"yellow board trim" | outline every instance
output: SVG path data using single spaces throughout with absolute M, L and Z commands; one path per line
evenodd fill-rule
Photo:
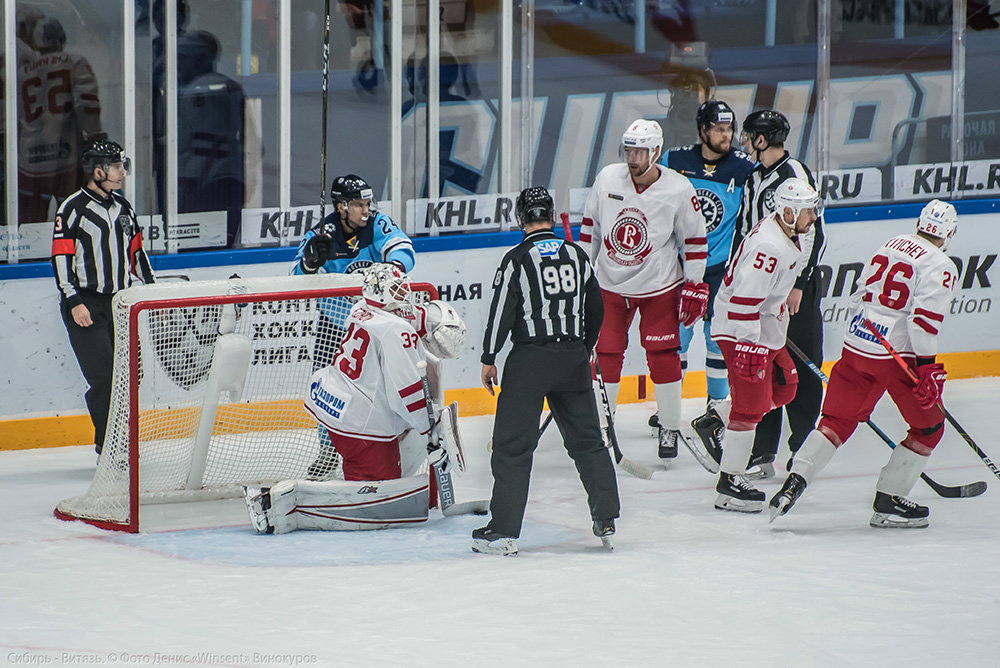
M 89 444 L 93 440 L 93 427 L 87 414 L 0 420 L 0 451 Z M 263 412 L 271 416 L 270 424 L 275 428 L 300 428 L 312 426 L 312 419 L 297 402 L 281 401 L 255 405 L 241 404 L 219 408 L 221 413 L 230 413 L 230 418 L 244 419 L 259 418 Z M 958 379 L 1000 376 L 1000 350 L 942 354 L 937 357 L 945 364 L 949 379 Z M 473 416 L 495 414 L 497 398 L 480 387 L 449 390 L 445 391 L 445 402 L 458 401 L 461 416 Z M 625 376 L 620 384 L 618 403 L 635 403 L 654 400 L 653 386 L 647 376 Z M 706 397 L 706 379 L 704 371 L 692 371 L 685 376 L 682 394 L 684 398 Z M 645 381 L 646 399 L 639 400 L 639 378 Z M 287 418 L 282 425 L 275 426 L 275 418 L 282 415 Z M 824 372 L 829 374 L 834 362 L 828 362 L 823 365 Z

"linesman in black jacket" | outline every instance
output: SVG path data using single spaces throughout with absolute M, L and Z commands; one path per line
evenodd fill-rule
M 774 209 L 774 192 L 781 183 L 793 177 L 804 179 L 817 191 L 815 180 L 807 167 L 790 156 L 783 146 L 791 127 L 784 115 L 774 110 L 761 110 L 748 115 L 743 124 L 743 137 L 758 163 L 747 179 L 733 243 L 733 253 L 753 226 Z M 821 279 L 818 267 L 825 245 L 823 221 L 820 215 L 808 233 L 799 236 L 804 261 L 787 302 L 789 317 L 787 337 L 806 353 L 818 365 L 823 362 L 823 322 L 820 308 L 821 292 Z M 787 414 L 789 430 L 788 444 L 793 456 L 815 425 L 820 412 L 823 393 L 822 383 L 800 359 L 794 358 L 798 379 L 798 387 L 794 399 L 783 408 Z M 753 478 L 771 478 L 774 474 L 773 462 L 778 449 L 782 426 L 782 408 L 777 408 L 766 414 L 757 427 L 747 473 Z
M 105 139 L 96 139 L 83 151 L 81 162 L 88 181 L 84 187 L 71 195 L 62 203 L 55 217 L 52 248 L 52 264 L 61 299 L 60 310 L 71 344 L 89 388 L 85 397 L 95 430 L 95 448 L 99 456 L 102 451 L 110 404 L 114 358 L 114 333 L 112 299 L 115 294 L 138 280 L 148 284 L 154 281 L 151 265 L 142 245 L 142 237 L 133 208 L 127 200 L 116 191 L 122 188 L 131 163 L 119 144 Z
M 510 335 L 513 345 L 505 365 L 494 426 L 491 466 L 494 478 L 490 524 L 473 532 L 473 551 L 494 554 L 515 555 L 527 500 L 533 453 L 538 444 L 540 415 L 546 398 L 588 495 L 594 533 L 608 542 L 620 510 L 616 478 L 611 458 L 602 440 L 591 378 L 590 358 L 604 316 L 601 290 L 585 252 L 570 241 L 564 241 L 553 234 L 554 210 L 552 197 L 543 187 L 522 190 L 516 202 L 516 214 L 525 236 L 521 243 L 506 253 L 495 276 L 489 318 L 484 336 L 482 382 L 492 396 L 498 379 L 495 357 Z

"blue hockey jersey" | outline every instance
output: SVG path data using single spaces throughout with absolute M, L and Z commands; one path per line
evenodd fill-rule
M 407 273 L 412 270 L 415 263 L 415 254 L 411 241 L 388 216 L 377 212 L 372 212 L 365 227 L 361 228 L 350 242 L 346 239 L 339 220 L 339 213 L 335 211 L 325 218 L 323 223 L 307 231 L 300 243 L 293 268 L 292 274 L 304 274 L 301 263 L 305 246 L 311 237 L 326 232 L 334 239 L 334 258 L 327 261 L 319 271 L 323 273 L 355 273 L 374 263 L 399 262 Z
M 731 148 L 728 154 L 716 161 L 706 161 L 701 154 L 701 144 L 668 149 L 660 163 L 687 177 L 695 188 L 706 224 L 708 239 L 708 267 L 728 261 L 733 237 L 736 218 L 739 212 L 745 182 L 756 163 L 750 156 L 741 150 Z

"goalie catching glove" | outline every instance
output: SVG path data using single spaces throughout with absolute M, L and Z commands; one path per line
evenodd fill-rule
M 425 332 L 423 336 L 424 345 L 429 352 L 442 359 L 457 359 L 461 354 L 464 347 L 466 331 L 466 326 L 457 312 L 450 304 L 440 300 L 433 300 L 418 308 L 424 311 L 423 328 Z
M 681 323 L 684 327 L 691 327 L 696 321 L 704 316 L 707 310 L 709 293 L 709 287 L 707 283 L 700 283 L 688 282 L 683 285 L 680 295 L 679 316 Z

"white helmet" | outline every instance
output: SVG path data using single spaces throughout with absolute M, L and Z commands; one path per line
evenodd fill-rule
M 631 123 L 623 135 L 620 150 L 620 159 L 625 162 L 625 149 L 644 148 L 648 149 L 651 163 L 653 162 L 653 154 L 656 149 L 660 149 L 660 156 L 662 156 L 663 142 L 663 135 L 661 126 L 657 122 L 643 119 L 637 119 Z
M 816 190 L 804 179 L 793 177 L 781 183 L 774 191 L 774 202 L 775 210 L 780 217 L 786 207 L 791 209 L 793 213 L 793 221 L 798 219 L 799 214 L 802 210 L 813 208 L 817 217 L 823 214 L 823 205 Z
M 934 199 L 926 205 L 921 212 L 917 222 L 917 231 L 932 236 L 945 240 L 941 250 L 946 249 L 957 228 L 957 212 L 952 204 L 940 200 Z
M 412 306 L 413 298 L 408 277 L 397 265 L 384 263 L 377 263 L 363 269 L 362 297 L 369 303 L 387 310 L 394 310 Z

